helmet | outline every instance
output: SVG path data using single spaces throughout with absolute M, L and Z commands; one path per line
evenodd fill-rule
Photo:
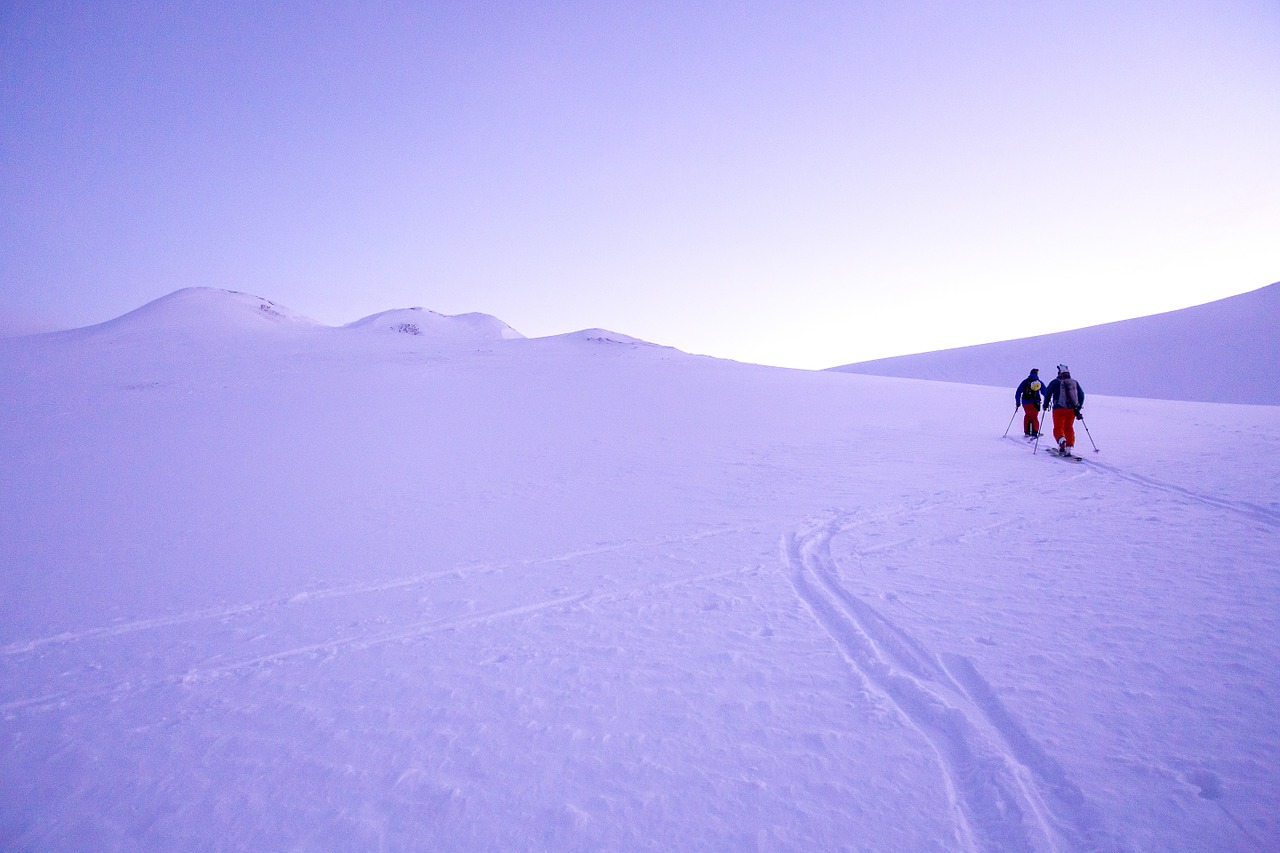
M 1057 370 L 1059 374 L 1069 373 L 1069 367 L 1065 364 L 1057 364 Z

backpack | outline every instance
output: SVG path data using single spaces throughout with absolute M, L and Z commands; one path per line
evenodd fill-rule
M 1080 404 L 1079 395 L 1079 387 L 1075 380 L 1067 376 L 1058 378 L 1058 387 L 1054 402 L 1054 408 L 1079 408 Z
M 1029 377 L 1022 394 L 1022 402 L 1027 403 L 1038 403 L 1039 401 L 1042 384 L 1038 378 L 1033 378 Z

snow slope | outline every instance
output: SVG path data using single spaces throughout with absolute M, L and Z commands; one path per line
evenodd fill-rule
M 139 318 L 130 337 L 86 331 L 0 342 L 0 848 L 20 850 L 1273 850 L 1280 844 L 1280 576 L 1280 408 L 1094 397 L 1088 423 L 1102 451 L 1081 463 L 1059 461 L 999 435 L 1011 412 L 1004 389 L 751 366 L 694 356 L 596 331 L 549 339 L 489 338 L 444 345 L 415 334 L 365 334 L 289 321 L 242 327 L 245 304 L 206 294 L 215 305 L 183 315 L 200 333 Z
M 216 342 L 231 336 L 263 333 L 270 329 L 281 327 L 307 328 L 317 326 L 315 322 L 269 300 L 249 294 L 206 287 L 194 287 L 180 290 L 151 302 L 118 318 L 98 325 L 54 334 L 58 338 L 91 336 L 120 338 L 129 337 L 140 338 L 138 344 L 145 347 L 148 342 L 197 339 L 207 342 Z
M 479 343 L 496 339 L 501 340 L 523 338 L 521 334 L 497 318 L 485 314 L 475 313 L 460 315 L 445 315 L 418 307 L 379 313 L 350 324 L 344 328 L 383 332 L 391 332 L 420 336 L 454 345 L 469 343 Z
M 1280 282 L 1255 291 L 1187 309 L 1066 332 L 955 349 L 867 361 L 830 369 L 845 372 L 1009 387 L 1011 392 L 1032 367 L 1038 367 L 1044 376 L 1051 377 L 1058 362 L 1068 364 L 1087 392 L 1175 400 L 1280 405 L 1280 383 L 1274 382 L 1280 368 Z M 1036 302 L 1028 308 L 1042 313 L 1055 308 Z

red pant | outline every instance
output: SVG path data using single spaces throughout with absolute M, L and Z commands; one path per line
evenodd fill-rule
M 1053 418 L 1053 434 L 1056 441 L 1060 441 L 1065 437 L 1067 446 L 1074 447 L 1074 430 L 1075 410 L 1068 408 L 1054 408 L 1052 412 Z
M 1023 403 L 1022 405 L 1024 412 L 1024 434 L 1030 434 L 1033 432 L 1039 433 L 1038 409 L 1035 403 Z

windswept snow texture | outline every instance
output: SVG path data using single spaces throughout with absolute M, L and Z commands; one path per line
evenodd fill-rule
M 1280 405 L 1280 309 L 1279 283 L 1245 294 L 1178 311 L 1059 333 L 975 346 L 875 360 L 830 369 L 843 372 L 1009 387 L 1010 393 L 1034 366 L 1050 379 L 1057 364 L 1066 363 L 1088 393 L 1173 400 Z M 1061 307 L 1032 300 L 1027 309 L 1038 312 L 1060 311 L 1071 317 L 1069 296 Z
M 0 342 L 0 848 L 8 850 L 528 850 L 1239 851 L 1280 849 L 1280 408 L 1092 397 L 1088 424 L 1102 451 L 1072 465 L 1000 435 L 1012 412 L 1006 390 L 733 364 L 597 332 L 529 340 L 487 334 L 446 345 L 423 334 L 361 334 L 258 313 L 268 301 L 195 292 L 128 321 L 129 335 L 92 330 Z

